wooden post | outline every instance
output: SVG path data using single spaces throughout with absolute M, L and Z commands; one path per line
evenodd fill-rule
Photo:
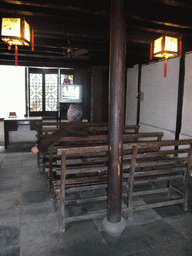
M 117 223 L 121 221 L 121 204 L 122 182 L 122 158 L 123 138 L 124 116 L 124 105 L 125 71 L 126 42 L 125 36 L 124 11 L 124 0 L 111 0 L 111 6 L 110 29 L 110 55 L 109 78 L 109 160 L 108 183 L 108 191 L 107 220 L 112 223 Z
M 59 201 L 60 205 L 59 209 L 60 215 L 59 213 L 60 217 L 60 230 L 61 232 L 65 232 L 65 178 L 66 162 L 66 154 L 63 152 L 61 152 L 61 182 L 60 195 L 60 199 Z
M 182 116 L 183 104 L 184 88 L 185 70 L 185 44 L 182 48 L 182 55 L 180 59 L 179 79 L 178 92 L 177 112 L 176 126 L 175 139 L 175 140 L 179 140 L 181 130 L 182 122 Z M 178 147 L 177 145 L 175 149 L 178 149 Z

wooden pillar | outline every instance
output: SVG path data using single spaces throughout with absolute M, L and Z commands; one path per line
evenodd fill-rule
M 182 53 L 182 57 L 180 59 L 179 77 L 178 94 L 177 111 L 176 127 L 175 140 L 179 140 L 180 132 L 181 132 L 182 120 L 183 101 L 184 93 L 184 88 L 185 70 L 185 45 L 184 41 L 186 40 L 183 40 Z M 179 146 L 176 146 L 176 150 L 178 147 Z
M 111 0 L 110 32 L 110 54 L 109 77 L 109 161 L 108 184 L 108 191 L 107 220 L 112 223 L 117 223 L 121 221 L 121 204 L 122 182 L 122 158 L 123 136 L 124 114 L 124 99 L 125 77 L 125 67 L 126 45 L 125 33 L 124 14 L 124 0 Z

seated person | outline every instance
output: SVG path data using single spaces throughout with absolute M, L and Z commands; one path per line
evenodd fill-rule
M 56 142 L 61 138 L 63 137 L 78 136 L 78 137 L 83 136 L 88 136 L 89 132 L 89 127 L 87 123 L 81 121 L 83 113 L 82 109 L 80 108 L 76 105 L 70 105 L 70 106 L 67 112 L 67 118 L 69 122 L 67 123 L 63 123 L 61 128 L 57 130 L 52 134 L 46 137 L 37 145 L 31 148 L 31 152 L 34 154 L 39 153 L 37 152 L 45 153 L 50 145 Z

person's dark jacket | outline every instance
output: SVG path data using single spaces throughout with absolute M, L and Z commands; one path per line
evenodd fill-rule
M 57 130 L 52 134 L 44 138 L 37 146 L 38 150 L 42 153 L 45 153 L 50 145 L 51 145 L 56 142 L 60 139 L 64 137 L 70 137 L 77 136 L 75 137 L 88 136 L 89 134 L 89 127 L 87 123 L 86 122 L 78 121 L 71 121 L 73 122 L 65 123 L 64 123 L 62 127 Z

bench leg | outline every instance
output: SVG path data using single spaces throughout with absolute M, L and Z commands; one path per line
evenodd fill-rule
M 61 232 L 65 232 L 65 198 L 63 198 L 63 197 L 60 193 L 59 208 L 59 220 L 60 230 Z
M 167 187 L 168 189 L 167 194 L 167 198 L 170 199 L 170 191 L 171 181 L 169 179 L 167 182 Z
M 60 201 L 59 199 L 60 205 L 59 213 L 60 221 L 60 230 L 61 232 L 65 232 L 65 176 L 66 160 L 66 155 L 63 153 L 62 152 L 61 159 L 61 179 L 60 196 Z
M 188 198 L 186 197 L 184 202 L 183 205 L 183 209 L 184 211 L 188 211 Z
M 186 178 L 185 176 L 183 183 L 183 195 L 184 201 L 183 206 L 183 210 L 186 211 L 188 210 L 188 183 L 186 179 Z

